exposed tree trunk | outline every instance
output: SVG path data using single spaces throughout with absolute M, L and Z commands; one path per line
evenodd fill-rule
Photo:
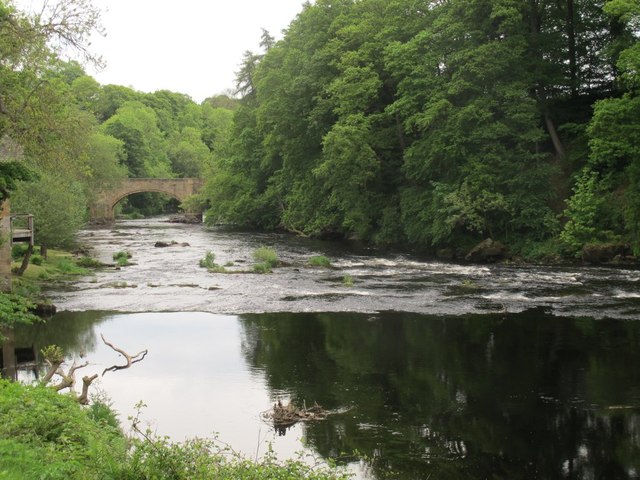
M 18 276 L 22 276 L 28 267 L 31 256 L 33 252 L 33 245 L 30 243 L 24 256 L 20 267 L 16 273 Z
M 553 121 L 547 112 L 544 116 L 548 132 L 553 143 L 556 154 L 558 157 L 563 158 L 565 155 L 565 150 L 561 140 L 559 136 Z
M 88 390 L 92 382 L 97 378 L 98 378 L 98 374 L 95 374 L 91 376 L 83 376 L 83 386 L 81 395 L 78 398 L 78 402 L 83 405 L 88 405 Z
M 48 259 L 48 247 L 45 245 L 41 245 L 40 248 L 40 253 L 42 257 L 46 260 Z

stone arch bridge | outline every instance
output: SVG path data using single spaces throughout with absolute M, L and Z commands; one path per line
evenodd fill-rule
M 110 188 L 102 190 L 97 196 L 95 200 L 90 207 L 90 221 L 93 223 L 112 223 L 114 220 L 114 208 L 117 203 L 124 198 L 132 194 L 146 192 L 157 192 L 166 194 L 182 202 L 188 197 L 198 192 L 204 183 L 203 179 L 193 178 L 180 178 L 170 179 L 148 178 L 131 178 L 124 179 L 116 183 Z

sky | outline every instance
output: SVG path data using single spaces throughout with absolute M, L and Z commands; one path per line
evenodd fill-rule
M 91 50 L 103 57 L 108 66 L 100 72 L 86 66 L 87 72 L 103 85 L 114 84 L 126 86 L 142 92 L 151 92 L 164 89 L 189 95 L 197 102 L 234 87 L 235 72 L 239 70 L 243 54 L 247 50 L 258 52 L 263 27 L 277 39 L 282 38 L 282 32 L 302 9 L 305 0 L 182 0 L 178 1 L 158 0 L 93 0 L 92 4 L 102 10 L 102 24 L 106 31 L 106 37 L 93 36 Z M 25 0 L 17 4 L 31 3 Z

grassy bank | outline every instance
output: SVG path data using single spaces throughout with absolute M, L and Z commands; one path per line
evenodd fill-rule
M 40 290 L 40 285 L 45 282 L 52 282 L 73 276 L 82 275 L 87 275 L 91 273 L 91 269 L 102 265 L 89 257 L 78 257 L 69 252 L 49 249 L 46 259 L 38 253 L 34 253 L 31 257 L 30 263 L 24 273 L 20 276 L 14 274 L 12 281 L 14 292 L 24 295 L 29 296 L 37 295 Z M 13 257 L 12 269 L 14 272 L 21 266 L 22 259 L 19 253 Z
M 335 480 L 348 478 L 339 470 L 313 468 L 296 461 L 281 462 L 269 457 L 259 463 L 242 458 L 208 440 L 194 440 L 179 444 L 170 443 L 167 439 L 142 435 L 132 438 L 125 436 L 108 406 L 99 402 L 90 407 L 81 407 L 71 396 L 58 394 L 49 388 L 27 386 L 0 380 L 0 479 L 83 479 L 120 479 L 124 480 L 165 479 L 185 480 L 194 478 L 224 480 L 260 479 L 279 480 L 290 479 Z

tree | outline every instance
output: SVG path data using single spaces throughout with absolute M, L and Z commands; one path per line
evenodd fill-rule
M 12 197 L 12 203 L 16 211 L 30 212 L 35 218 L 35 243 L 44 247 L 71 247 L 74 243 L 74 236 L 78 229 L 82 227 L 85 221 L 87 201 L 81 184 L 63 175 L 50 172 L 42 172 L 38 181 L 21 184 Z
M 125 163 L 131 177 L 147 177 L 164 178 L 172 176 L 169 161 L 167 157 L 164 138 L 158 126 L 158 119 L 154 110 L 140 102 L 126 102 L 117 110 L 115 114 L 102 124 L 101 128 L 104 133 L 123 141 L 125 155 Z

